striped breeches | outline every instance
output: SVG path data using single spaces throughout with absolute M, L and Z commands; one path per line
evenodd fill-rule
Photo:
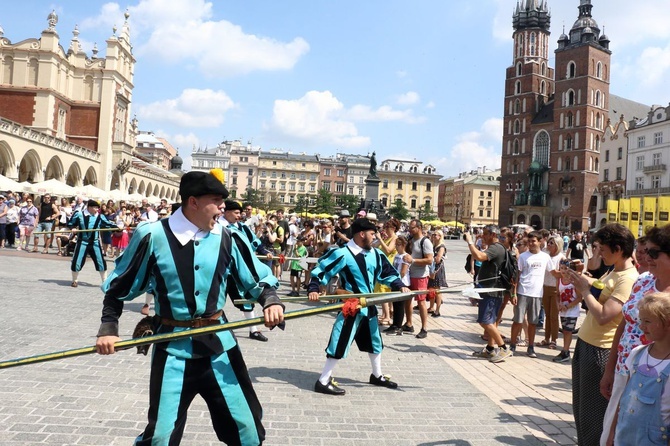
M 107 266 L 103 256 L 102 249 L 99 241 L 93 241 L 91 242 L 81 242 L 76 245 L 71 265 L 71 270 L 76 272 L 81 271 L 85 262 L 87 256 L 90 256 L 95 266 L 96 271 L 107 271 Z
M 326 349 L 327 357 L 338 359 L 344 359 L 348 354 L 351 344 L 355 341 L 360 351 L 371 353 L 381 353 L 383 346 L 378 323 L 377 314 L 377 309 L 374 305 L 360 310 L 355 317 L 345 318 L 341 312 L 337 315 L 331 334 L 330 340 Z
M 144 431 L 135 441 L 135 446 L 178 446 L 182 437 L 187 417 L 187 410 L 195 396 L 199 394 L 205 401 L 209 409 L 214 429 L 219 440 L 227 445 L 246 446 L 257 446 L 263 443 L 265 432 L 261 422 L 262 409 L 252 386 L 245 364 L 238 346 L 232 349 L 215 356 L 195 359 L 184 359 L 175 357 L 158 348 L 153 348 L 152 365 L 150 380 L 150 405 L 148 415 L 148 425 Z

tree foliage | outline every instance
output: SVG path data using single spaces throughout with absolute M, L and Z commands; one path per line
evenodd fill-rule
M 425 202 L 424 206 L 421 207 L 418 212 L 419 219 L 422 220 L 428 221 L 437 219 L 438 217 L 433 211 L 431 205 Z
M 253 208 L 262 208 L 265 201 L 264 199 L 264 195 L 262 192 L 250 187 L 246 189 L 245 193 L 241 194 L 240 199 L 246 203 L 250 203 Z
M 342 210 L 348 210 L 351 215 L 355 215 L 360 207 L 360 198 L 354 195 L 345 194 L 338 197 L 338 201 L 340 205 Z
M 407 210 L 406 205 L 401 199 L 397 199 L 388 209 L 387 212 L 390 216 L 399 220 L 405 220 L 409 219 L 410 215 L 409 211 Z
M 333 199 L 333 194 L 329 191 L 322 188 L 317 191 L 316 203 L 315 210 L 316 213 L 322 213 L 333 214 L 335 211 L 335 203 Z

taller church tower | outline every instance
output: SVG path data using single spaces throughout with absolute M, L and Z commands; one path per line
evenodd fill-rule
M 501 225 L 525 223 L 525 211 L 521 221 L 514 220 L 515 206 L 545 206 L 546 198 L 540 194 L 534 197 L 533 204 L 529 199 L 529 190 L 528 171 L 534 158 L 533 150 L 535 135 L 531 123 L 548 102 L 554 91 L 553 70 L 548 66 L 550 25 L 550 14 L 546 0 L 524 0 L 517 4 L 513 17 L 514 34 L 513 63 L 506 71 L 504 113 L 503 145 L 501 171 L 500 217 L 499 221 Z M 548 166 L 548 150 L 543 161 L 543 165 Z M 544 186 L 539 189 L 546 189 L 546 180 Z

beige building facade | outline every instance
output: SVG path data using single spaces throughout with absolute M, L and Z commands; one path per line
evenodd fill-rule
M 266 203 L 277 202 L 285 211 L 294 207 L 300 196 L 305 196 L 311 206 L 315 205 L 317 193 L 319 188 L 320 164 L 317 155 L 297 154 L 276 150 L 270 151 L 260 151 L 258 161 L 258 185 L 257 189 L 264 197 Z
M 377 174 L 381 181 L 379 188 L 379 199 L 386 209 L 398 200 L 402 201 L 413 217 L 420 217 L 420 212 L 427 203 L 432 212 L 436 214 L 438 209 L 438 183 L 441 177 L 433 166 L 427 165 L 420 161 L 415 160 L 385 159 L 378 165 Z
M 0 34 L 0 174 L 20 182 L 28 181 L 32 183 L 55 179 L 76 187 L 90 184 L 107 191 L 117 189 L 129 194 L 138 193 L 149 197 L 177 199 L 179 176 L 158 166 L 154 166 L 135 156 L 135 139 L 137 132 L 137 119 L 130 120 L 135 59 L 132 53 L 128 15 L 118 35 L 115 30 L 106 43 L 106 55 L 100 58 L 96 47 L 90 57 L 82 50 L 77 27 L 66 51 L 63 47 L 56 27 L 59 18 L 52 12 L 47 19 L 47 27 L 38 38 L 33 38 L 14 43 Z

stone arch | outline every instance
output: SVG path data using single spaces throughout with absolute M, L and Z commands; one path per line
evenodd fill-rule
M 91 184 L 89 185 L 97 186 L 97 174 L 94 168 L 95 167 L 89 167 L 87 170 L 83 180 L 83 186 Z
M 153 185 L 150 181 L 146 186 L 144 196 L 148 198 L 152 196 L 153 194 Z
M 63 181 L 64 177 L 64 168 L 62 162 L 58 156 L 53 156 L 49 161 L 46 167 L 45 172 L 45 180 L 54 179 L 59 181 Z
M 144 182 L 144 180 L 141 180 L 137 190 L 137 193 L 144 195 L 145 194 L 146 186 Z
M 19 182 L 27 181 L 33 183 L 38 182 L 43 180 L 42 163 L 37 153 L 34 149 L 30 149 L 24 156 L 21 161 L 19 166 L 18 179 Z
M 167 198 L 165 197 L 166 191 L 166 190 L 164 186 L 162 186 L 160 192 L 159 197 L 162 198 Z
M 517 217 L 517 224 L 526 224 L 526 216 L 523 214 L 519 214 Z
M 128 193 L 131 194 L 137 192 L 137 182 L 135 178 L 133 178 L 130 183 L 130 185 L 127 190 Z
M 10 146 L 4 141 L 0 141 L 0 174 L 7 177 L 15 177 L 16 172 L 15 167 L 15 158 Z
M 536 230 L 543 229 L 542 220 L 540 216 L 535 214 L 531 216 L 530 222 L 530 226 L 531 226 Z
M 66 175 L 65 180 L 66 184 L 73 187 L 77 187 L 82 185 L 82 175 L 81 170 L 77 162 L 73 162 L 70 166 Z
M 121 179 L 120 174 L 118 170 L 114 170 L 113 172 L 109 189 L 112 190 L 120 189 L 123 185 Z

